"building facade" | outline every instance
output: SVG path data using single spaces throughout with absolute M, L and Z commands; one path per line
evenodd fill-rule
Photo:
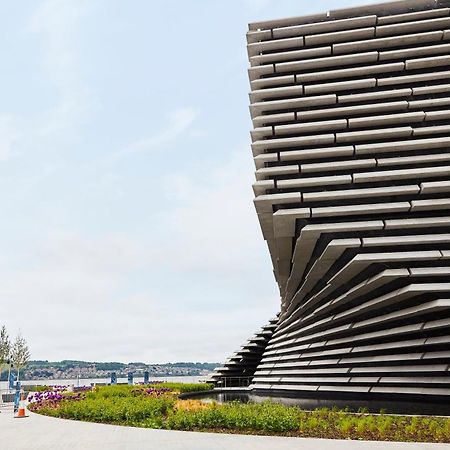
M 264 238 L 268 246 L 281 296 L 280 313 L 261 340 L 261 329 L 215 373 L 214 378 L 249 376 L 254 390 L 300 394 L 304 393 L 391 394 L 419 395 L 424 398 L 450 396 L 450 0 L 408 0 L 333 11 L 317 15 L 251 23 L 247 34 L 251 91 L 252 149 L 256 170 L 255 205 Z

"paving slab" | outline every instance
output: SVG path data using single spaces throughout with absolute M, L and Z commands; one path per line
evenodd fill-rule
M 385 442 L 376 442 L 275 437 L 222 434 L 158 430 L 82 422 L 46 417 L 31 413 L 24 419 L 14 419 L 12 407 L 1 408 L 0 419 L 0 449 L 5 450 L 93 450 L 101 449 L 116 450 L 270 450 L 317 450 L 331 447 L 335 450 L 427 450 L 450 449 L 450 444 L 389 443 Z

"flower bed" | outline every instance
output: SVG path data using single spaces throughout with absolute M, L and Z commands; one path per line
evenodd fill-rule
M 394 416 L 384 414 L 376 415 L 363 413 L 353 414 L 346 410 L 328 409 L 318 409 L 314 411 L 306 411 L 294 406 L 286 406 L 268 401 L 258 404 L 232 402 L 223 404 L 211 403 L 206 404 L 198 400 L 182 400 L 177 397 L 181 393 L 210 389 L 210 386 L 203 384 L 164 383 L 144 386 L 129 386 L 125 385 L 96 387 L 94 390 L 75 394 L 59 391 L 36 394 L 30 405 L 30 410 L 55 417 L 132 426 L 184 430 L 264 434 L 327 438 L 435 442 L 450 442 L 450 419 L 437 417 Z

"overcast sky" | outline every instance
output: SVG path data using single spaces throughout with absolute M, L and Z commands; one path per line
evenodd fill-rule
M 72 359 L 158 362 L 177 361 L 221 361 L 278 311 L 279 298 L 266 245 L 263 241 L 252 202 L 253 166 L 249 140 L 248 88 L 245 32 L 249 21 L 312 13 L 364 3 L 360 0 L 85 0 L 0 0 L 0 324 L 4 323 L 13 335 L 20 331 L 28 339 L 34 359 Z

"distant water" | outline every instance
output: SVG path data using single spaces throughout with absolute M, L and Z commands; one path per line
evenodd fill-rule
M 80 386 L 89 386 L 93 383 L 110 383 L 110 377 L 106 378 L 76 379 L 35 380 L 27 380 L 21 381 L 22 385 L 69 385 L 73 384 L 75 387 Z M 164 377 L 150 377 L 150 381 L 184 382 L 185 383 L 195 383 L 206 380 L 207 376 L 168 376 Z M 2 381 L 0 384 L 0 390 L 6 390 L 8 385 L 7 381 Z M 134 377 L 134 384 L 143 382 L 143 377 Z M 129 379 L 125 378 L 118 378 L 118 383 L 127 383 Z

